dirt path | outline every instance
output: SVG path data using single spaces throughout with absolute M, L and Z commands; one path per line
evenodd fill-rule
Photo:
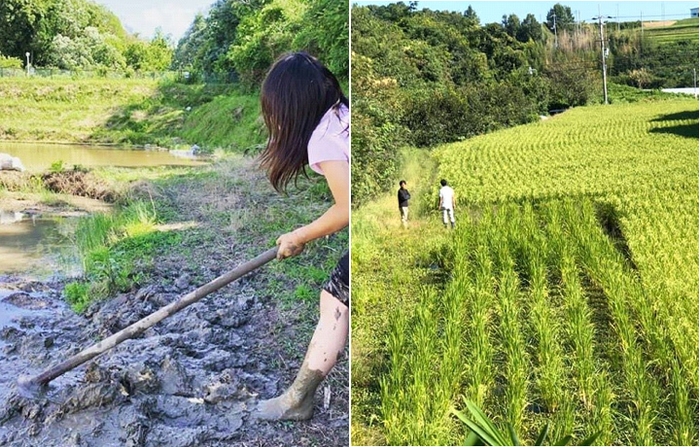
M 155 265 L 142 267 L 150 280 L 134 290 L 89 308 L 85 315 L 75 315 L 61 299 L 62 282 L 34 283 L 20 277 L 0 277 L 0 386 L 0 445 L 25 446 L 197 446 L 348 445 L 348 367 L 346 354 L 317 392 L 315 415 L 309 422 L 259 422 L 248 416 L 256 401 L 277 395 L 293 380 L 314 327 L 318 310 L 316 299 L 280 302 L 281 293 L 303 286 L 305 276 L 291 273 L 313 268 L 321 259 L 334 258 L 343 247 L 343 239 L 333 238 L 312 245 L 296 263 L 268 265 L 148 330 L 141 338 L 130 340 L 81 367 L 53 381 L 47 393 L 32 400 L 18 396 L 15 383 L 18 376 L 37 373 L 134 322 L 267 248 L 281 230 L 279 221 L 311 217 L 328 205 L 320 202 L 300 216 L 297 209 L 308 201 L 309 188 L 284 199 L 274 193 L 250 159 L 240 159 L 217 166 L 193 178 L 171 179 L 142 188 L 173 216 L 165 225 L 183 232 L 182 248 L 159 256 Z

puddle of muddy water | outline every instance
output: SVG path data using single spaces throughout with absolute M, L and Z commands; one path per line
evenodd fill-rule
M 45 278 L 56 274 L 72 276 L 80 273 L 80 264 L 77 252 L 69 236 L 77 218 L 73 217 L 38 217 L 19 212 L 8 212 L 0 211 L 0 274 L 29 272 L 38 279 Z
M 132 150 L 90 146 L 64 145 L 25 143 L 0 143 L 0 153 L 6 153 L 19 158 L 26 169 L 31 172 L 39 172 L 49 169 L 54 162 L 61 161 L 64 167 L 70 168 L 75 165 L 87 167 L 112 166 L 119 167 L 187 166 L 201 165 L 205 162 L 187 157 L 177 156 L 166 151 Z

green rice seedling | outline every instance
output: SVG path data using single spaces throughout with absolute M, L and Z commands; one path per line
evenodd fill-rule
M 429 156 L 438 163 L 437 173 L 427 173 L 412 183 L 435 184 L 435 178 L 448 178 L 459 195 L 458 231 L 440 233 L 452 251 L 441 285 L 425 282 L 426 289 L 407 298 L 383 300 L 377 294 L 357 307 L 364 316 L 382 313 L 392 322 L 398 304 L 407 319 L 396 354 L 381 350 L 387 372 L 380 377 L 387 441 L 400 444 L 421 443 L 452 444 L 463 439 L 464 427 L 444 419 L 446 404 L 458 405 L 463 395 L 500 423 L 517 423 L 526 443 L 532 441 L 547 423 L 555 439 L 601 432 L 596 442 L 605 445 L 646 444 L 698 444 L 698 209 L 697 101 L 676 99 L 660 102 L 578 108 L 551 120 L 501 131 L 436 148 Z M 365 224 L 359 259 L 388 279 L 400 275 L 387 272 L 377 260 L 388 254 L 422 250 L 417 268 L 408 268 L 395 287 L 422 282 L 421 266 L 441 263 L 426 241 L 440 224 L 428 216 L 417 217 L 412 235 L 397 235 L 386 222 L 390 207 L 385 204 Z
M 487 243 L 487 236 L 482 226 L 476 230 L 475 239 L 475 247 L 473 253 L 475 268 L 475 280 L 472 298 L 473 305 L 469 323 L 467 325 L 467 349 L 465 353 L 470 358 L 468 374 L 468 397 L 482 407 L 490 395 L 493 386 L 493 363 L 494 349 L 491 342 L 490 329 L 492 317 L 492 304 L 494 300 L 494 289 L 493 264 Z
M 604 256 L 605 252 L 597 248 L 601 239 L 597 238 L 597 227 L 586 226 L 583 218 L 576 218 L 582 214 L 570 202 L 566 204 L 567 213 L 576 224 L 576 234 L 579 240 L 584 263 L 588 266 L 597 265 L 590 270 L 601 272 L 607 272 L 601 285 L 610 301 L 611 313 L 622 348 L 622 369 L 625 375 L 626 388 L 630 393 L 630 410 L 635 432 L 633 441 L 640 445 L 649 445 L 654 443 L 653 427 L 657 422 L 657 407 L 660 402 L 655 378 L 649 376 L 643 353 L 638 343 L 638 334 L 630 314 L 630 301 L 636 298 L 627 295 L 625 288 L 625 274 L 614 268 L 617 264 L 614 259 Z

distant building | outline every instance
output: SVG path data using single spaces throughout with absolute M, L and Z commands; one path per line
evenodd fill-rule
M 699 16 L 699 8 L 691 8 L 691 18 L 698 18 Z

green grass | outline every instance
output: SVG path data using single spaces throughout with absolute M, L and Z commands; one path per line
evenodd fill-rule
M 547 120 L 440 147 L 430 153 L 410 152 L 405 172 L 413 196 L 411 228 L 401 231 L 393 192 L 353 213 L 353 444 L 461 444 L 466 429 L 450 414 L 451 407 L 461 408 L 465 398 L 476 403 L 500 424 L 511 423 L 526 442 L 532 442 L 546 422 L 557 439 L 571 432 L 578 441 L 600 431 L 599 444 L 698 444 L 698 296 L 697 101 L 681 99 L 578 108 Z M 458 194 L 457 232 L 444 231 L 433 208 L 439 178 L 448 178 Z
M 232 85 L 187 85 L 166 81 L 161 82 L 145 79 L 84 79 L 0 78 L 0 114 L 5 117 L 0 125 L 0 140 L 109 144 L 142 146 L 147 144 L 175 148 L 197 144 L 206 150 L 224 149 L 241 151 L 257 147 L 265 141 L 264 127 L 259 120 L 259 101 L 257 93 L 246 93 Z
M 75 233 L 75 240 L 83 265 L 84 275 L 82 279 L 68 283 L 64 290 L 67 301 L 76 312 L 81 313 L 92 303 L 106 299 L 119 292 L 126 292 L 143 283 L 146 278 L 144 272 L 148 270 L 158 252 L 177 245 L 181 240 L 179 233 L 158 231 L 156 227 L 157 215 L 151 203 L 139 201 L 135 201 L 110 214 L 99 213 L 81 219 Z

